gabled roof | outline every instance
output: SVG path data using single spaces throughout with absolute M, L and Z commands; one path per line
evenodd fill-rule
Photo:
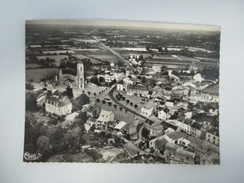
M 159 124 L 155 123 L 154 122 L 151 126 L 152 129 L 156 131 L 160 131 L 161 132 L 163 130 L 163 126 Z
M 156 104 L 151 100 L 148 101 L 150 102 L 145 103 L 143 106 L 143 108 L 147 109 L 151 109 L 155 107 Z
M 202 126 L 202 124 L 195 122 L 190 126 L 198 130 L 201 130 Z
M 219 136 L 219 131 L 217 129 L 213 128 L 212 128 L 207 131 L 207 132 L 214 135 Z
M 130 142 L 129 142 L 125 144 L 124 147 L 126 151 L 130 156 L 130 157 L 134 157 L 137 156 L 138 153 L 143 153 L 143 151 L 137 147 L 137 146 Z
M 148 91 L 148 86 L 144 85 L 138 85 L 140 84 L 136 85 L 131 85 L 131 84 L 127 86 L 127 89 L 135 90 Z
M 168 142 L 164 145 L 167 147 L 171 149 L 178 150 L 176 149 L 182 148 L 178 145 L 170 142 Z
M 177 149 L 176 151 L 177 155 L 181 155 L 190 157 L 194 158 L 195 156 L 195 154 L 191 152 L 187 151 L 183 149 Z
M 161 150 L 159 149 L 163 149 L 167 143 L 168 142 L 165 138 L 165 136 L 162 136 L 158 138 L 155 142 L 155 148 Z
M 100 115 L 110 116 L 113 112 L 111 111 L 107 111 L 102 109 Z
M 186 138 L 187 140 L 187 135 L 181 132 L 173 131 L 175 132 L 171 132 L 167 134 L 168 137 L 174 140 L 176 140 L 180 138 Z
M 48 97 L 48 99 L 46 100 L 54 102 L 58 104 L 58 107 L 61 107 L 71 104 L 71 102 L 67 97 L 63 97 L 62 99 L 55 97 Z
M 114 128 L 115 129 L 121 130 L 126 124 L 126 122 L 122 121 L 118 123 Z

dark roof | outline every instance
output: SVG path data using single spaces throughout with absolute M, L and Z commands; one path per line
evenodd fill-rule
M 139 153 L 143 153 L 143 151 L 133 144 L 134 143 L 129 142 L 125 144 L 124 147 L 128 154 L 132 157 L 138 156 L 136 155 Z
M 171 132 L 167 134 L 168 137 L 174 140 L 176 140 L 180 138 L 186 138 L 187 140 L 187 135 L 181 132 L 173 131 L 175 132 Z
M 164 138 L 161 138 L 155 141 L 155 145 L 156 149 L 160 149 L 159 150 L 165 147 L 165 146 L 168 141 Z
M 76 76 L 77 74 L 77 70 L 75 69 L 62 69 L 62 73 L 64 74 L 68 74 Z
M 152 129 L 156 131 L 160 131 L 159 132 L 163 131 L 163 126 L 159 124 L 155 123 L 154 122 L 151 126 Z
M 71 103 L 71 101 L 66 97 L 60 98 L 62 99 L 55 97 L 48 97 L 47 100 L 50 101 L 57 103 L 58 103 L 58 107 L 62 107 L 67 105 Z
M 63 93 L 58 90 L 57 90 L 52 94 L 58 96 Z
M 202 126 L 202 124 L 195 122 L 190 126 L 196 129 L 201 130 Z
M 207 131 L 207 132 L 217 136 L 219 136 L 219 132 L 216 128 L 212 128 Z
M 190 119 L 185 119 L 184 122 L 185 124 L 190 125 L 192 124 L 192 120 Z M 193 126 L 192 125 L 192 127 L 193 127 Z
M 127 89 L 135 90 L 148 91 L 148 86 L 144 85 L 128 85 Z
M 177 130 L 177 126 L 171 124 L 164 121 L 162 122 L 161 123 L 165 129 L 169 128 L 169 127 L 175 130 Z

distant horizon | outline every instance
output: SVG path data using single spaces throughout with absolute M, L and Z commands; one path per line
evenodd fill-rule
M 164 30 L 165 29 L 171 30 L 200 31 L 220 32 L 221 28 L 220 26 L 214 25 L 205 25 L 195 24 L 175 23 L 156 22 L 148 21 L 144 21 L 124 20 L 97 20 L 91 19 L 71 20 L 56 19 L 51 19 L 49 20 L 26 20 L 26 25 L 59 25 L 90 26 L 116 27 L 133 28 L 139 28 Z

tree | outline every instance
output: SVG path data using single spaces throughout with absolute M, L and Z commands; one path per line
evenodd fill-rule
M 97 103 L 100 103 L 100 99 L 98 97 L 96 100 Z
M 146 50 L 149 51 L 151 50 L 151 46 L 150 45 L 146 45 Z
M 26 90 L 28 90 L 32 91 L 34 88 L 33 84 L 30 83 L 26 83 Z
M 37 111 L 37 104 L 35 95 L 32 93 L 28 94 L 26 94 L 26 111 L 30 111 L 34 112 Z
M 105 78 L 103 77 L 99 77 L 99 82 L 103 83 L 104 81 L 105 83 Z
M 91 77 L 90 82 L 96 84 L 97 86 L 98 82 L 98 78 L 96 77 Z
M 88 104 L 90 101 L 89 97 L 85 94 L 82 94 L 74 100 L 72 101 L 73 105 L 73 107 L 74 111 L 79 110 L 81 109 L 83 105 Z
M 49 143 L 50 139 L 46 136 L 40 136 L 37 140 L 36 144 L 37 148 L 37 151 L 43 154 L 46 154 L 47 153 L 49 149 L 49 145 L 50 145 Z
M 73 90 L 69 85 L 66 89 L 66 93 L 68 98 L 71 99 L 73 99 L 74 95 L 73 94 Z
M 130 102 L 130 100 L 127 99 L 126 102 L 128 105 Z
M 117 82 L 115 78 L 114 80 L 113 80 L 109 83 L 109 87 L 110 87 L 116 83 Z
M 86 123 L 87 119 L 88 119 L 87 112 L 80 112 L 80 113 L 77 118 L 81 119 L 81 121 L 82 123 Z
M 133 106 L 136 108 L 138 108 L 138 105 L 136 104 Z
M 163 51 L 162 46 L 163 45 L 159 45 L 157 49 L 158 49 L 159 52 L 162 52 Z
M 67 66 L 66 61 L 63 60 L 63 62 L 62 60 L 59 67 L 62 69 L 65 69 Z
M 164 46 L 164 52 L 167 53 L 168 53 L 168 49 L 167 46 Z

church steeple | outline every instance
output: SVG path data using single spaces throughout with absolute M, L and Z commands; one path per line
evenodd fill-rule
M 78 62 L 77 65 L 77 73 L 78 87 L 80 88 L 84 88 L 84 64 L 82 62 Z

